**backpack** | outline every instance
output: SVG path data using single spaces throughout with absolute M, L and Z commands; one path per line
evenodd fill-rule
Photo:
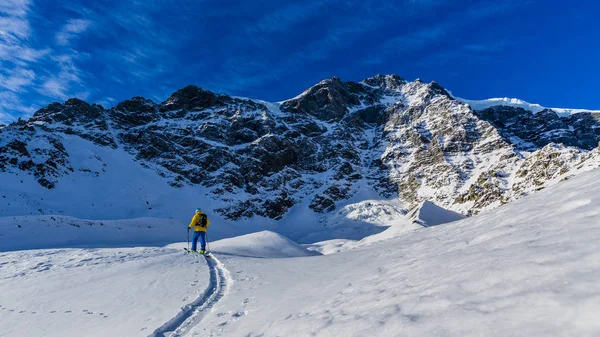
M 201 227 L 207 227 L 208 219 L 207 215 L 203 213 L 204 214 L 200 214 L 200 219 L 199 224 L 200 222 Z

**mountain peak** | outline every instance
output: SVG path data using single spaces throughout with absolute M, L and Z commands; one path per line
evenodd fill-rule
M 128 100 L 121 102 L 114 107 L 114 109 L 122 111 L 132 112 L 136 112 L 143 111 L 143 112 L 154 111 L 157 105 L 156 103 L 149 99 L 140 96 L 136 96 Z
M 403 78 L 398 75 L 394 74 L 389 74 L 385 75 L 381 74 L 378 74 L 374 76 L 363 80 L 362 82 L 371 86 L 381 87 L 392 90 L 397 90 L 401 88 L 406 82 Z
M 32 119 L 40 119 L 49 122 L 53 121 L 70 123 L 74 121 L 92 119 L 98 117 L 103 109 L 102 107 L 96 104 L 92 105 L 78 98 L 71 98 L 63 103 L 54 102 L 34 113 Z
M 208 90 L 193 85 L 189 85 L 172 94 L 166 101 L 161 104 L 161 111 L 170 111 L 184 109 L 188 110 L 197 109 L 204 109 L 219 103 L 220 96 Z
M 331 121 L 339 121 L 348 111 L 348 106 L 359 105 L 361 101 L 348 90 L 348 86 L 337 77 L 333 77 L 322 81 L 312 87 L 306 90 L 300 95 L 283 103 L 282 110 L 290 112 L 297 112 L 306 113 L 314 116 L 322 120 Z
M 429 83 L 428 86 L 431 90 L 437 94 L 440 94 L 448 97 L 449 98 L 454 99 L 447 91 L 447 90 L 442 87 L 438 82 L 434 81 L 433 81 Z
M 80 99 L 76 98 L 69 98 L 64 104 L 65 106 L 70 107 L 83 107 L 88 108 L 92 106 L 88 103 Z

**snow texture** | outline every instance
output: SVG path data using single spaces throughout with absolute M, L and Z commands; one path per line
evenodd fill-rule
M 493 98 L 482 100 L 471 100 L 455 97 L 455 98 L 464 103 L 470 105 L 473 110 L 482 110 L 496 106 L 506 106 L 519 108 L 536 113 L 540 112 L 546 109 L 554 110 L 559 116 L 566 116 L 577 113 L 585 112 L 600 113 L 599 110 L 580 109 L 564 108 L 548 108 L 544 107 L 539 104 L 530 103 L 516 98 Z
M 213 267 L 200 255 L 187 255 L 179 248 L 56 249 L 32 251 L 0 252 L 0 324 L 3 334 L 9 336 L 151 336 L 174 330 L 178 336 L 457 336 L 525 336 L 529 337 L 598 336 L 600 332 L 598 317 L 600 305 L 600 254 L 598 250 L 600 205 L 600 170 L 594 170 L 480 215 L 443 225 L 400 232 L 383 240 L 374 240 L 340 253 L 323 256 L 270 258 L 272 246 L 296 247 L 280 236 L 266 232 L 212 244 L 228 254 L 215 253 L 215 263 L 222 265 L 220 286 Z M 264 252 L 263 258 L 239 257 L 240 246 L 254 247 L 253 252 Z M 7 231 L 3 242 L 8 242 L 15 231 Z M 57 235 L 66 230 L 59 226 Z

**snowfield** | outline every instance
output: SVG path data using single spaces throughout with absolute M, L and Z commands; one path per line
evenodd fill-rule
M 115 248 L 81 248 L 16 251 L 2 248 L 0 255 L 0 336 L 391 336 L 544 336 L 600 336 L 600 184 L 600 171 L 595 170 L 478 216 L 432 227 L 406 229 L 407 223 L 397 225 L 404 229 L 348 246 L 338 253 L 312 257 L 303 247 L 277 234 L 264 232 L 212 243 L 215 261 L 183 253 L 184 242 L 163 247 L 117 248 L 118 243 L 110 242 Z M 10 241 L 16 230 L 5 231 L 11 219 L 4 219 L 2 223 L 2 244 Z M 340 246 L 344 242 L 330 241 L 329 246 Z
M 207 264 L 201 259 L 182 255 L 180 251 L 157 248 L 125 248 L 121 249 L 70 249 L 27 251 L 0 253 L 0 336 L 147 336 L 176 314 L 180 307 L 191 302 L 201 294 L 209 282 Z
M 482 110 L 496 106 L 506 106 L 520 108 L 537 113 L 546 109 L 550 109 L 556 112 L 560 116 L 566 116 L 577 113 L 585 112 L 596 113 L 600 113 L 598 110 L 563 108 L 549 108 L 542 106 L 539 104 L 530 103 L 516 98 L 493 98 L 482 100 L 470 100 L 457 97 L 453 97 L 456 99 L 471 106 L 475 110 Z

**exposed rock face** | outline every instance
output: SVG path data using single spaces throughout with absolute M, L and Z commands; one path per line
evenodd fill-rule
M 279 220 L 293 207 L 303 201 L 314 212 L 327 213 L 365 188 L 376 190 L 383 198 L 399 197 L 408 207 L 430 200 L 441 206 L 467 215 L 497 206 L 582 171 L 597 167 L 599 162 L 596 147 L 600 138 L 599 115 L 584 112 L 561 118 L 551 109 L 536 113 L 521 109 L 499 106 L 477 111 L 454 99 L 438 83 L 408 82 L 396 75 L 377 75 L 360 83 L 344 82 L 335 77 L 321 82 L 293 99 L 277 104 L 216 94 L 194 86 L 183 88 L 160 104 L 138 96 L 120 103 L 110 110 L 72 98 L 63 104 L 54 103 L 38 111 L 31 119 L 0 128 L 0 171 L 32 173 L 43 187 L 52 188 L 73 171 L 68 153 L 61 142 L 68 135 L 82 138 L 99 146 L 126 151 L 142 165 L 155 168 L 174 187 L 203 186 L 213 198 L 222 201 L 222 206 L 213 210 L 230 220 L 260 216 Z

